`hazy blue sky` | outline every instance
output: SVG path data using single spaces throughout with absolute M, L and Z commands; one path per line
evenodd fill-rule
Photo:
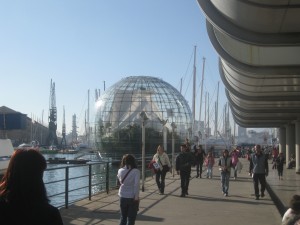
M 199 86 L 202 73 L 202 58 L 206 57 L 204 91 L 210 93 L 211 109 L 216 99 L 217 83 L 220 79 L 218 68 L 218 57 L 209 40 L 206 31 L 205 18 L 196 0 L 153 0 L 149 1 L 133 0 L 44 0 L 18 1 L 12 0 L 6 1 L 2 0 L 0 11 L 0 71 L 1 85 L 0 106 L 6 106 L 20 112 L 47 122 L 49 108 L 50 86 L 51 78 L 56 84 L 56 103 L 58 114 L 58 131 L 61 131 L 63 111 L 65 105 L 67 133 L 71 131 L 72 114 L 76 114 L 79 128 L 84 122 L 84 113 L 87 107 L 87 93 L 90 88 L 91 123 L 93 120 L 94 89 L 100 89 L 103 93 L 103 80 L 107 88 L 126 76 L 148 75 L 161 78 L 179 90 L 181 77 L 183 81 L 183 94 L 192 106 L 192 57 L 194 46 L 197 45 L 197 86 Z M 220 82 L 220 112 L 226 101 L 223 83 Z M 197 94 L 196 119 L 199 113 L 200 89 Z

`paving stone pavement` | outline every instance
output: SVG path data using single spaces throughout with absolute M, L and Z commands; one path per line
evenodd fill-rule
M 167 174 L 166 181 L 165 195 L 159 195 L 154 178 L 150 178 L 145 181 L 145 191 L 140 193 L 141 202 L 139 211 L 137 217 L 136 224 L 151 225 L 161 223 L 165 225 L 178 224 L 196 225 L 200 224 L 207 225 L 223 224 L 226 225 L 238 224 L 245 225 L 254 225 L 258 224 L 271 225 L 281 224 L 281 213 L 286 209 L 290 197 L 298 191 L 300 179 L 295 179 L 298 175 L 292 170 L 284 171 L 285 174 L 289 173 L 290 178 L 286 175 L 286 181 L 279 181 L 270 166 L 270 174 L 267 179 L 269 193 L 271 189 L 271 195 L 267 193 L 265 197 L 259 200 L 255 200 L 252 178 L 248 175 L 248 168 L 249 162 L 245 159 L 240 159 L 244 166 L 242 172 L 238 174 L 237 180 L 230 179 L 229 196 L 225 197 L 221 194 L 220 175 L 216 165 L 214 169 L 214 175 L 212 179 L 202 178 L 196 178 L 194 168 L 192 174 L 190 182 L 189 194 L 186 198 L 179 197 L 181 192 L 180 187 L 180 179 L 178 175 Z M 72 205 L 67 209 L 60 209 L 65 225 L 101 224 L 106 225 L 119 224 L 119 201 L 116 189 L 107 194 L 100 194 L 92 197 L 91 202 L 87 199 L 78 202 Z M 294 188 L 291 188 L 283 195 L 285 199 L 280 200 L 281 193 L 286 190 L 285 185 L 290 186 L 292 183 Z M 272 186 L 278 187 L 274 192 Z M 274 196 L 279 199 L 273 201 Z M 283 206 L 279 206 L 280 201 Z

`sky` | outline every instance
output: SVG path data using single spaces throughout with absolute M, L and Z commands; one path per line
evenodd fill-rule
M 95 89 L 99 89 L 103 94 L 105 81 L 106 90 L 121 79 L 130 76 L 151 76 L 161 78 L 179 90 L 182 79 L 182 93 L 192 108 L 192 90 L 193 56 L 194 46 L 197 46 L 196 60 L 197 78 L 196 119 L 199 118 L 200 90 L 202 76 L 203 56 L 205 60 L 203 99 L 206 92 L 209 93 L 211 106 L 216 100 L 217 85 L 220 81 L 219 113 L 227 102 L 224 87 L 220 78 L 218 66 L 218 56 L 211 44 L 207 35 L 205 17 L 196 0 L 153 0 L 149 1 L 133 0 L 122 1 L 110 0 L 42 0 L 13 0 L 7 1 L 1 0 L 0 17 L 0 75 L 1 85 L 0 106 L 5 106 L 47 124 L 48 120 L 51 78 L 55 85 L 58 131 L 62 132 L 63 106 L 65 110 L 66 131 L 70 134 L 72 127 L 72 115 L 76 114 L 79 133 L 85 132 L 83 128 L 88 99 L 88 90 L 90 90 L 90 122 L 94 119 L 94 98 Z M 203 106 L 202 117 L 204 117 Z

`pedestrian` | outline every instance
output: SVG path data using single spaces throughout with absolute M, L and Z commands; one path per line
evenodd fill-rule
M 190 152 L 191 150 L 191 146 L 190 142 L 188 138 L 186 138 L 185 141 L 186 148 L 186 152 Z
M 166 173 L 170 171 L 171 167 L 170 161 L 168 156 L 164 151 L 164 149 L 162 145 L 160 145 L 157 147 L 157 151 L 152 160 L 156 162 L 159 166 L 159 168 L 156 172 L 156 183 L 159 190 L 159 194 L 162 195 L 164 194 L 165 186 L 165 181 Z
M 209 151 L 207 156 L 205 160 L 205 165 L 207 168 L 207 173 L 206 178 L 212 178 L 213 174 L 213 168 L 215 161 L 214 157 L 211 151 Z
M 240 154 L 238 150 L 235 148 L 234 150 L 230 152 L 231 159 L 232 163 L 232 167 L 234 171 L 234 180 L 236 180 L 237 176 L 238 165 L 237 167 L 237 165 L 239 161 L 239 154 Z
M 300 195 L 294 195 L 290 201 L 289 206 L 289 207 L 285 213 L 284 214 L 282 220 L 282 225 L 294 224 L 293 222 L 299 219 L 300 213 Z
M 122 159 L 120 168 L 117 175 L 120 183 L 120 186 L 118 194 L 120 198 L 120 213 L 121 211 L 120 225 L 134 225 L 136 218 L 138 210 L 139 202 L 140 178 L 140 172 L 137 168 L 136 161 L 133 155 L 125 154 Z
M 292 153 L 288 163 L 288 169 L 291 169 L 295 167 L 296 166 L 295 155 L 293 154 Z
M 7 169 L 0 183 L 0 212 L 1 224 L 10 225 L 22 224 L 39 225 L 62 225 L 63 223 L 59 210 L 55 207 L 49 204 L 49 201 L 43 179 L 43 174 L 47 166 L 46 160 L 41 153 L 33 149 L 26 150 L 18 149 L 13 154 L 11 158 Z
M 283 169 L 285 161 L 284 157 L 282 152 L 280 153 L 279 154 L 275 161 L 276 165 L 276 166 L 278 173 L 279 181 L 280 179 L 283 180 Z
M 229 151 L 226 149 L 225 149 L 222 156 L 219 160 L 219 169 L 221 173 L 221 181 L 222 193 L 226 198 L 228 195 L 229 185 L 230 175 L 232 164 L 231 158 L 229 155 Z
M 201 145 L 199 145 L 198 148 L 196 147 L 195 151 L 194 155 L 195 153 L 195 161 L 196 171 L 197 173 L 196 178 L 200 177 L 201 179 L 202 177 L 202 170 L 204 159 L 206 155 L 204 151 L 203 150 Z
M 269 169 L 268 166 L 268 157 L 262 152 L 261 147 L 260 145 L 255 145 L 254 150 L 255 152 L 251 155 L 250 160 L 249 173 L 252 175 L 253 179 L 255 195 L 255 199 L 259 201 L 259 197 L 263 197 L 266 195 L 264 194 L 266 187 L 266 176 L 268 176 Z M 259 184 L 260 182 L 261 190 L 261 195 L 259 195 Z
M 277 169 L 276 160 L 278 156 L 279 155 L 278 150 L 275 146 L 272 151 L 272 165 L 273 163 L 272 169 Z
M 188 193 L 189 182 L 191 171 L 191 167 L 193 163 L 193 157 L 191 153 L 189 152 L 187 152 L 187 146 L 184 144 L 182 144 L 181 147 L 181 151 L 176 158 L 176 170 L 178 175 L 180 175 L 181 183 L 181 193 L 180 197 L 184 197 L 189 194 Z

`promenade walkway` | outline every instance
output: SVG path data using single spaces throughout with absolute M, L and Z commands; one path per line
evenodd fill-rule
M 214 175 L 213 179 L 201 178 L 203 179 L 195 178 L 195 173 L 193 170 L 188 196 L 184 198 L 179 197 L 180 193 L 180 180 L 179 176 L 168 173 L 166 181 L 165 195 L 159 195 L 157 189 L 154 178 L 147 179 L 145 185 L 145 191 L 140 193 L 141 202 L 136 224 L 151 225 L 161 223 L 167 225 L 181 224 L 192 225 L 211 225 L 222 224 L 227 225 L 231 224 L 254 225 L 258 224 L 271 225 L 281 224 L 281 214 L 284 210 L 293 194 L 299 194 L 299 189 L 300 176 L 291 170 L 284 170 L 284 180 L 278 180 L 277 173 L 270 167 L 270 174 L 267 179 L 269 184 L 268 192 L 264 198 L 259 200 L 255 200 L 252 179 L 248 174 L 248 163 L 245 159 L 241 159 L 244 167 L 237 180 L 230 180 L 229 197 L 224 197 L 221 192 L 219 171 L 216 166 L 214 169 Z M 109 194 L 102 194 L 92 197 L 91 201 L 87 200 L 83 200 L 74 204 L 67 209 L 60 210 L 65 225 L 101 224 L 106 225 L 119 224 L 119 203 L 116 189 Z M 274 202 L 281 206 L 277 207 Z

